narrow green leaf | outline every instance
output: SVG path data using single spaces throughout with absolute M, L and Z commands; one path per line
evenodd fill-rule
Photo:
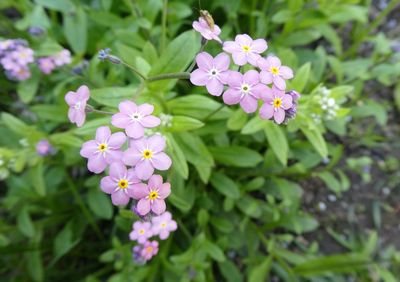
M 87 17 L 85 12 L 82 7 L 78 7 L 74 13 L 69 13 L 71 12 L 64 13 L 63 17 L 64 21 L 64 33 L 66 37 L 68 42 L 72 48 L 74 52 L 80 54 L 84 54 L 86 50 L 87 44 Z M 59 2 L 57 1 L 50 1 L 53 2 Z
M 113 107 L 117 107 L 120 102 L 124 100 L 129 100 L 133 98 L 135 94 L 136 90 L 135 88 L 117 87 L 106 87 L 108 88 L 103 88 L 91 90 L 91 96 L 94 100 L 100 104 Z
M 235 146 L 229 147 L 210 147 L 210 150 L 215 159 L 219 162 L 226 165 L 230 165 L 238 167 L 254 167 L 263 160 L 262 156 L 257 152 L 253 150 L 249 149 L 245 147 Z
M 88 194 L 88 203 L 89 207 L 98 217 L 106 219 L 111 219 L 113 214 L 113 208 L 112 206 L 110 197 L 106 195 L 101 191 L 98 189 L 91 189 Z
M 317 129 L 310 129 L 303 127 L 301 129 L 304 134 L 315 149 L 321 156 L 322 158 L 326 158 L 328 155 L 328 151 L 326 143 L 324 138 L 320 131 Z
M 294 77 L 292 81 L 290 81 L 290 88 L 288 89 L 294 89 L 299 92 L 301 93 L 305 88 L 309 79 L 310 74 L 311 70 L 311 64 L 308 62 L 300 67 L 295 73 Z
M 216 188 L 220 193 L 229 198 L 237 199 L 240 197 L 240 193 L 239 188 L 233 180 L 227 176 L 219 172 L 213 172 L 210 181 L 214 188 Z
M 250 272 L 248 281 L 251 282 L 267 281 L 268 276 L 269 278 L 268 274 L 270 270 L 272 262 L 272 257 L 268 257 L 260 264 L 253 268 Z
M 171 127 L 167 127 L 167 131 L 171 132 L 175 132 L 188 131 L 200 128 L 204 126 L 204 123 L 196 119 L 190 117 L 184 116 L 173 116 L 172 123 Z
M 22 208 L 19 213 L 17 217 L 17 223 L 18 227 L 22 234 L 23 234 L 28 237 L 32 238 L 33 237 L 35 233 L 35 229 L 31 219 L 28 211 L 27 208 Z
M 278 125 L 272 122 L 269 122 L 265 124 L 264 132 L 271 147 L 274 153 L 277 157 L 280 162 L 285 166 L 287 165 L 289 147 L 287 139 L 283 129 Z

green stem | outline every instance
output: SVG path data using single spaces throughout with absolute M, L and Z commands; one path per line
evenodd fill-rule
M 368 28 L 364 29 L 362 33 L 357 36 L 357 38 L 355 42 L 347 51 L 343 56 L 345 58 L 355 53 L 364 40 L 366 36 L 367 36 L 378 27 L 385 18 L 400 2 L 400 0 L 392 0 L 387 6 L 371 23 Z
M 166 42 L 166 38 L 167 22 L 168 4 L 168 0 L 164 0 L 163 2 L 162 19 L 162 31 L 160 47 L 160 53 L 162 53 L 164 51 Z
M 144 80 L 146 80 L 146 79 L 145 75 L 144 75 L 134 67 L 125 62 L 121 60 L 121 64 L 129 68 L 130 69 Z
M 206 116 L 203 120 L 203 122 L 206 122 L 208 120 L 214 115 L 218 112 L 223 108 L 226 106 L 224 104 L 220 104 L 222 105 L 215 110 Z
M 162 74 L 154 76 L 147 78 L 147 82 L 151 83 L 152 82 L 161 80 L 172 79 L 189 79 L 190 75 L 190 73 L 186 72 L 183 72 L 179 73 L 170 73 Z
M 186 72 L 191 73 L 193 69 L 196 64 L 196 59 L 194 59 L 192 63 L 189 67 Z M 204 51 L 204 49 L 208 41 L 206 40 L 204 40 L 202 44 L 199 52 L 198 53 L 198 54 Z
M 93 228 L 97 236 L 102 240 L 104 240 L 104 237 L 96 223 L 94 219 L 86 207 L 81 197 L 77 191 L 71 178 L 68 174 L 66 174 L 66 178 L 67 184 L 71 191 L 74 197 L 84 216 L 85 216 L 89 223 Z

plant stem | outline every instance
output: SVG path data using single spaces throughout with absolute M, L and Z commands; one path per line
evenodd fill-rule
M 205 40 L 203 42 L 203 38 L 202 40 L 202 44 L 200 49 L 198 53 L 198 54 L 202 52 L 203 52 L 205 47 L 208 42 L 209 41 Z M 194 59 L 192 63 L 189 67 L 186 72 L 189 72 L 190 73 L 193 69 L 196 64 L 196 60 Z
M 122 64 L 130 69 L 139 76 L 142 78 L 140 79 L 146 80 L 146 79 L 145 75 L 144 75 L 134 67 L 125 62 L 121 60 L 121 64 Z
M 164 0 L 163 2 L 162 19 L 162 30 L 160 48 L 160 53 L 162 53 L 164 51 L 166 42 L 167 19 L 168 7 L 168 0 Z
M 81 197 L 77 191 L 71 178 L 68 174 L 66 174 L 66 178 L 67 184 L 71 191 L 74 197 L 84 216 L 85 216 L 89 223 L 93 228 L 97 236 L 102 240 L 104 240 L 104 237 L 101 232 L 94 219 L 86 207 Z
M 154 76 L 147 78 L 147 80 L 146 81 L 150 83 L 156 81 L 170 79 L 187 79 L 190 77 L 190 73 L 186 72 L 183 72 L 179 73 L 170 73 L 162 74 Z
M 92 111 L 97 113 L 109 115 L 114 115 L 115 113 L 105 111 L 94 109 Z

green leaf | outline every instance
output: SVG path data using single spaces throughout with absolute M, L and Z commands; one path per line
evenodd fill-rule
M 31 78 L 26 80 L 19 83 L 18 82 L 17 91 L 18 95 L 22 102 L 26 103 L 30 103 L 35 96 L 39 85 L 39 76 L 38 72 L 34 71 L 32 72 L 32 76 Z
M 314 218 L 309 215 L 305 214 L 296 214 L 294 215 L 288 215 L 284 218 L 283 218 L 281 223 L 280 225 L 290 231 L 292 231 L 298 234 L 300 234 L 313 231 L 314 230 L 318 227 L 318 223 Z
M 11 130 L 19 135 L 22 135 L 28 131 L 29 131 L 29 126 L 27 125 L 22 121 L 9 113 L 4 112 L 1 114 L 1 118 L 5 126 Z
M 243 280 L 243 276 L 242 274 L 236 265 L 236 264 L 229 260 L 225 260 L 224 262 L 219 262 L 218 265 L 220 271 L 222 275 L 226 280 L 228 282 L 242 282 Z
M 63 122 L 67 121 L 67 112 L 66 107 L 63 107 L 59 105 L 52 105 L 40 104 L 38 105 L 32 106 L 31 109 L 40 119 L 45 120 L 56 122 Z
M 185 155 L 174 138 L 172 134 L 167 134 L 167 138 L 168 146 L 167 148 L 168 152 L 172 159 L 173 165 L 173 169 L 178 173 L 185 179 L 187 179 L 189 174 L 189 170 Z
M 324 138 L 320 131 L 317 129 L 310 129 L 303 127 L 301 129 L 304 134 L 315 149 L 321 156 L 322 158 L 326 158 L 328 155 L 328 151 L 326 143 Z
M 159 60 L 154 64 L 149 74 L 149 78 L 151 76 L 158 75 L 163 73 L 167 73 L 180 72 L 185 70 L 193 60 L 196 54 L 199 49 L 199 42 L 196 36 L 195 31 L 188 31 L 183 33 L 173 40 L 169 44 L 165 50 L 161 55 Z M 169 81 L 160 81 L 149 84 L 149 87 L 153 89 L 163 90 L 170 89 L 174 85 L 176 80 L 171 80 Z
M 271 121 L 264 120 L 257 116 L 255 116 L 248 122 L 246 124 L 241 131 L 242 134 L 252 134 L 257 132 L 263 129 L 267 126 L 268 123 L 271 123 Z
M 240 130 L 246 123 L 248 119 L 248 115 L 240 108 L 239 108 L 230 116 L 227 122 L 227 127 L 231 130 Z
M 80 138 L 73 136 L 70 132 L 66 132 L 64 133 L 57 133 L 50 136 L 49 138 L 52 144 L 57 145 L 65 145 L 69 147 L 73 147 L 80 148 L 83 142 L 82 141 Z
M 219 172 L 213 172 L 210 181 L 214 188 L 216 188 L 220 193 L 229 198 L 236 199 L 240 198 L 240 193 L 239 188 L 233 180 L 227 176 Z
M 28 211 L 27 208 L 22 208 L 19 213 L 17 217 L 17 223 L 18 227 L 22 234 L 23 234 L 28 237 L 32 238 L 33 237 L 35 233 L 35 229 L 31 219 Z
M 290 33 L 289 35 L 283 38 L 281 44 L 285 46 L 300 46 L 308 44 L 320 38 L 321 37 L 321 33 L 319 30 L 315 29 L 308 29 L 304 30 L 296 31 Z
M 326 185 L 327 185 L 330 190 L 336 193 L 340 193 L 342 190 L 340 182 L 336 179 L 332 173 L 327 171 L 325 171 L 317 174 L 317 176 L 323 180 L 325 184 Z
M 41 252 L 37 250 L 38 251 L 34 251 L 26 252 L 25 254 L 27 261 L 27 268 L 31 277 L 32 277 L 33 281 L 43 281 L 43 264 L 42 259 Z
M 193 130 L 204 126 L 204 123 L 196 119 L 190 117 L 184 116 L 173 116 L 172 123 L 171 127 L 167 127 L 167 131 L 172 132 L 176 132 Z
M 296 91 L 301 93 L 305 88 L 309 79 L 310 74 L 311 70 L 311 63 L 308 62 L 300 67 L 297 72 L 296 72 L 292 81 L 290 81 L 290 85 L 289 89 L 295 89 Z
M 120 102 L 124 100 L 128 100 L 132 99 L 135 95 L 136 90 L 135 88 L 119 87 L 105 87 L 107 88 L 103 88 L 91 90 L 91 98 L 93 98 L 98 103 L 106 106 L 117 107 Z
M 245 147 L 235 146 L 229 147 L 210 147 L 210 150 L 215 159 L 219 162 L 226 165 L 230 165 L 238 167 L 254 167 L 263 160 L 262 156 L 257 152 L 253 150 L 249 149 Z
M 303 263 L 298 265 L 294 268 L 294 272 L 301 275 L 315 275 L 332 272 L 336 273 L 343 272 L 347 273 L 351 273 L 359 269 L 366 268 L 370 262 L 370 258 L 362 254 L 348 253 L 350 254 L 345 254 L 333 255 L 322 257 L 314 258 L 310 259 Z
M 82 127 L 74 129 L 73 132 L 74 134 L 82 136 L 86 136 L 91 135 L 89 136 L 94 136 L 97 128 L 101 126 L 104 126 L 110 124 L 111 117 L 106 117 L 102 118 L 99 118 L 86 122 L 85 123 Z
M 270 270 L 272 262 L 272 258 L 271 256 L 267 258 L 262 262 L 262 263 L 253 268 L 250 272 L 248 281 L 251 282 L 267 281 L 268 276 L 269 278 L 268 274 Z
M 387 112 L 384 106 L 381 104 L 372 100 L 369 100 L 360 106 L 352 107 L 351 111 L 351 115 L 354 117 L 363 117 L 374 116 L 380 125 L 385 125 L 387 122 L 388 117 Z
M 80 54 L 84 54 L 86 50 L 87 44 L 87 17 L 85 12 L 82 7 L 76 9 L 75 13 L 64 13 L 63 17 L 64 21 L 64 33 L 70 46 L 71 46 L 74 52 Z M 57 2 L 56 0 L 51 2 Z
M 91 189 L 88 194 L 88 204 L 90 208 L 98 217 L 106 219 L 111 219 L 113 214 L 113 208 L 112 206 L 110 197 L 104 194 L 104 193 L 97 189 Z
M 215 261 L 222 262 L 226 260 L 225 256 L 223 252 L 219 247 L 219 246 L 209 241 L 205 241 L 203 245 L 202 246 L 204 249 Z
M 54 240 L 53 247 L 53 249 L 54 257 L 52 262 L 54 263 L 55 262 L 71 250 L 79 241 L 79 239 L 74 240 L 73 237 L 72 222 L 69 222 L 57 235 Z
M 51 0 L 34 0 L 36 3 L 41 5 L 49 9 L 55 10 L 68 13 L 73 11 L 75 7 L 72 1 L 68 0 L 55 0 L 57 1 Z
M 33 187 L 34 187 L 37 193 L 41 196 L 45 196 L 46 194 L 46 187 L 44 177 L 43 161 L 39 161 L 37 165 L 31 168 L 30 175 Z
M 265 124 L 264 132 L 271 147 L 274 153 L 277 157 L 280 162 L 285 166 L 287 165 L 288 156 L 289 148 L 288 142 L 285 134 L 282 128 L 278 125 L 272 122 L 269 122 Z

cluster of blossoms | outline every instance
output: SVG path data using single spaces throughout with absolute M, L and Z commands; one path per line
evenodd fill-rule
M 263 39 L 259 39 L 253 40 L 248 34 L 241 34 L 236 36 L 234 41 L 227 41 L 223 42 L 219 37 L 221 31 L 219 27 L 213 23 L 211 25 L 205 18 L 201 17 L 193 23 L 193 27 L 196 31 L 200 32 L 204 39 L 209 40 L 215 40 L 223 45 L 223 52 L 214 57 L 206 52 L 199 53 L 196 57 L 196 61 L 198 68 L 191 72 L 190 80 L 194 85 L 201 86 L 206 86 L 208 92 L 214 96 L 222 96 L 224 103 L 228 105 L 239 104 L 242 109 L 247 113 L 253 113 L 257 111 L 258 107 L 258 101 L 261 100 L 263 104 L 260 109 L 259 114 L 262 119 L 273 119 L 276 123 L 280 124 L 295 116 L 297 107 L 297 101 L 300 95 L 293 90 L 285 93 L 286 85 L 286 80 L 293 78 L 293 71 L 288 67 L 282 65 L 278 57 L 271 55 L 265 58 L 260 55 L 268 49 L 267 42 Z M 242 73 L 239 69 L 248 64 L 255 68 Z M 238 70 L 230 70 L 231 61 L 230 57 L 227 53 L 231 54 L 234 64 L 238 66 Z
M 102 173 L 108 168 L 108 175 L 101 179 L 100 186 L 102 191 L 111 195 L 112 203 L 117 206 L 127 205 L 133 199 L 133 205 L 132 209 L 142 220 L 134 223 L 134 228 L 130 236 L 132 240 L 137 240 L 140 245 L 133 250 L 136 255 L 140 253 L 143 260 L 148 260 L 158 252 L 158 242 L 143 240 L 154 235 L 159 235 L 162 240 L 168 237 L 169 232 L 176 229 L 176 224 L 172 219 L 170 213 L 166 212 L 165 200 L 169 195 L 171 191 L 170 183 L 164 181 L 162 175 L 154 174 L 155 170 L 164 171 L 168 170 L 172 163 L 171 159 L 164 151 L 166 144 L 166 140 L 161 134 L 157 133 L 145 137 L 145 129 L 154 128 L 160 125 L 161 121 L 158 117 L 153 116 L 154 106 L 146 103 L 138 106 L 133 101 L 124 101 L 119 104 L 119 112 L 112 116 L 111 124 L 115 127 L 125 130 L 113 133 L 108 126 L 102 126 L 97 129 L 95 139 L 88 141 L 83 144 L 80 152 L 81 156 L 88 159 L 88 170 L 97 174 Z M 70 121 L 78 126 L 82 126 L 85 120 L 87 110 L 93 110 L 87 103 L 90 97 L 89 87 L 83 85 L 75 92 L 71 91 L 66 94 L 65 99 L 70 108 L 68 114 Z M 151 236 L 144 237 L 144 233 Z
M 34 62 L 34 51 L 28 47 L 28 45 L 26 41 L 18 39 L 7 39 L 9 40 L 0 41 L 0 63 L 4 69 L 7 77 L 12 80 L 22 81 L 30 78 L 31 74 L 28 65 Z
M 331 94 L 331 90 L 330 90 L 325 87 L 322 87 L 317 90 L 316 96 L 315 94 L 314 98 L 315 104 L 317 108 L 317 112 L 311 113 L 311 116 L 314 121 L 314 122 L 318 124 L 322 122 L 322 120 L 332 120 L 337 117 L 338 110 L 340 109 L 340 106 L 335 99 Z
M 71 63 L 71 54 L 69 50 L 65 49 L 63 49 L 63 50 L 53 55 L 45 57 L 41 57 L 37 59 L 37 62 L 38 66 L 42 73 L 47 74 L 51 74 L 54 69 L 55 71 L 55 69 Z

